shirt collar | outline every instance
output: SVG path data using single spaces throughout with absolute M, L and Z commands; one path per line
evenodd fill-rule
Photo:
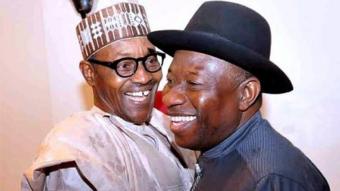
M 173 140 L 171 139 L 173 138 L 169 137 L 169 134 L 165 128 L 169 127 L 170 123 L 170 122 L 167 116 L 161 112 L 154 108 L 152 111 L 151 118 L 149 124 L 154 127 L 162 134 L 168 137 L 168 139 Z M 116 115 L 106 112 L 102 110 L 98 107 L 94 105 L 91 109 L 91 113 L 92 112 L 102 115 L 100 116 L 108 116 L 113 117 L 120 123 L 124 126 L 130 127 L 132 130 L 137 131 L 142 131 L 145 126 L 147 126 L 146 124 L 138 125 L 132 123 L 127 121 Z
M 200 158 L 214 158 L 222 156 L 220 155 L 225 155 L 231 152 L 239 142 L 240 141 L 245 138 L 247 134 L 251 131 L 252 127 L 259 122 L 262 118 L 260 111 L 258 111 L 246 122 L 239 127 L 235 132 L 220 143 L 214 147 L 203 153 Z

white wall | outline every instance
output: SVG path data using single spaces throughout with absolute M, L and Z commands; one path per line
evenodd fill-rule
M 19 182 L 21 173 L 27 168 L 33 159 L 38 144 L 53 124 L 74 112 L 88 108 L 92 105 L 90 90 L 84 83 L 78 69 L 78 64 L 81 57 L 75 34 L 75 26 L 80 19 L 74 11 L 70 0 L 57 1 L 45 0 L 26 1 L 12 0 L 0 0 L 0 162 L 0 191 L 19 190 Z M 272 30 L 272 54 L 271 59 L 284 70 L 294 83 L 295 90 L 291 93 L 282 95 L 266 95 L 263 111 L 274 127 L 287 137 L 310 157 L 325 175 L 333 190 L 340 190 L 340 155 L 338 151 L 340 147 L 340 130 L 336 124 L 339 115 L 336 109 L 340 107 L 340 88 L 339 81 L 340 60 L 337 53 L 340 42 L 340 29 L 338 20 L 340 13 L 337 9 L 340 5 L 337 0 L 325 0 L 321 2 L 314 0 L 290 0 L 282 1 L 260 0 L 238 0 L 238 2 L 253 8 L 262 14 L 270 23 Z M 166 29 L 183 29 L 194 12 L 203 1 L 199 0 L 172 1 L 158 0 L 143 0 L 153 30 Z M 170 60 L 169 56 L 167 63 L 164 69 L 165 73 Z
M 30 164 L 33 157 L 33 153 L 36 152 L 37 146 L 41 139 L 47 132 L 51 126 L 51 99 L 50 88 L 48 77 L 48 65 L 46 62 L 46 54 L 44 40 L 44 35 L 40 1 L 19 1 L 1 0 L 0 3 L 0 170 L 0 191 L 11 191 L 18 190 L 19 181 L 21 172 Z

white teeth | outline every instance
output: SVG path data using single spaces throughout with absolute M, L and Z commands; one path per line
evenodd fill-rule
M 133 92 L 133 96 L 140 97 L 144 96 L 143 95 L 143 93 L 141 92 Z
M 192 121 L 196 119 L 196 116 L 172 116 L 170 117 L 172 122 L 187 122 Z
M 150 94 L 150 90 L 146 90 L 146 91 L 130 92 L 125 93 L 130 96 L 139 97 L 148 96 Z

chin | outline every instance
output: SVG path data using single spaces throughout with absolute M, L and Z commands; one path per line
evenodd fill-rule
M 194 150 L 199 150 L 196 148 L 198 148 L 196 144 L 194 143 L 188 142 L 188 138 L 187 140 L 186 137 L 179 137 L 175 135 L 175 141 L 178 146 L 189 149 Z
M 131 116 L 130 114 L 130 120 L 128 120 L 135 124 L 140 125 L 146 122 L 149 122 L 150 120 L 150 115 L 149 113 L 147 114 L 139 115 L 135 115 Z

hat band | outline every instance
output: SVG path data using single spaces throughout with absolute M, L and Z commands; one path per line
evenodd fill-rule
M 79 23 L 76 28 L 77 35 L 80 45 L 83 57 L 86 61 L 90 57 L 96 52 L 102 48 L 117 40 L 121 39 L 134 37 L 139 36 L 146 36 L 150 32 L 150 28 L 148 22 L 145 10 L 143 6 L 138 4 L 132 3 L 120 3 L 100 10 L 88 16 Z

